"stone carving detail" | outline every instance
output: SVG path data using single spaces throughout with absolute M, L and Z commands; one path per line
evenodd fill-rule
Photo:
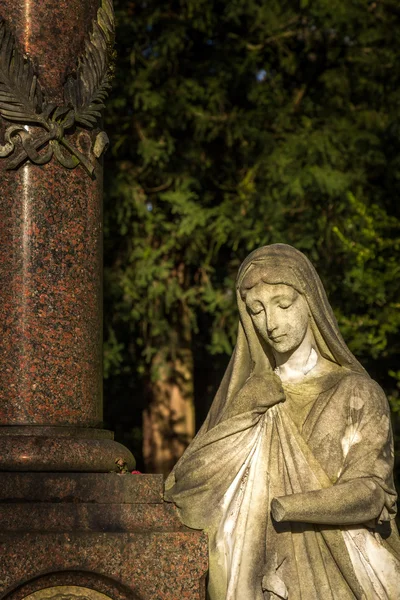
M 56 587 L 46 588 L 37 591 L 25 597 L 23 600 L 112 600 L 109 596 L 102 593 L 86 587 L 76 586 L 54 586 Z
M 30 58 L 22 54 L 6 22 L 0 18 L 0 115 L 7 121 L 14 123 L 5 130 L 4 146 L 0 144 L 0 158 L 8 158 L 7 170 L 16 169 L 27 160 L 39 165 L 47 164 L 54 156 L 60 164 L 69 169 L 73 169 L 81 164 L 91 176 L 95 168 L 94 164 L 75 147 L 69 138 L 79 126 L 92 130 L 98 122 L 110 87 L 110 65 L 112 56 L 115 30 L 112 0 L 102 0 L 91 32 L 85 42 L 85 50 L 78 60 L 76 71 L 68 76 L 64 85 L 64 104 L 58 105 L 48 101 L 43 92 L 32 62 Z M 93 145 L 94 154 L 98 159 L 107 147 L 108 139 L 104 132 L 99 132 Z

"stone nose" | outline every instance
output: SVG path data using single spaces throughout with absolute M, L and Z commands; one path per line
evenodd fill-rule
M 267 309 L 266 312 L 266 323 L 267 333 L 270 337 L 277 328 L 277 324 L 275 319 L 272 313 L 272 311 Z
M 268 325 L 267 323 L 267 331 L 268 337 L 271 337 L 275 331 L 276 331 L 277 327 L 276 325 Z

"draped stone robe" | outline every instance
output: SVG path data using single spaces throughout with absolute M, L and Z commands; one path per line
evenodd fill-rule
M 379 386 L 368 377 L 339 369 L 316 380 L 311 378 L 301 385 L 286 386 L 287 402 L 270 408 L 264 415 L 253 412 L 244 413 L 221 423 L 207 433 L 184 463 L 182 471 L 178 468 L 168 496 L 176 502 L 184 522 L 190 526 L 207 530 L 210 537 L 210 576 L 209 595 L 212 600 L 262 600 L 266 598 L 287 598 L 291 600 L 368 599 L 394 600 L 400 597 L 400 549 L 394 520 L 396 496 L 392 478 L 393 446 L 387 401 Z M 309 491 L 360 478 L 371 478 L 384 489 L 386 498 L 384 510 L 376 523 L 348 528 L 273 522 L 268 505 L 273 497 Z M 302 414 L 298 409 L 308 402 L 309 411 Z
M 388 403 L 381 389 L 365 372 L 350 352 L 341 337 L 320 281 L 314 269 L 304 256 L 288 246 L 278 245 L 259 249 L 242 264 L 238 279 L 238 302 L 241 321 L 236 349 L 205 423 L 169 477 L 166 483 L 166 499 L 175 502 L 183 522 L 190 527 L 207 531 L 209 538 L 210 567 L 208 593 L 210 600 L 271 600 L 276 598 L 294 600 L 400 600 L 400 543 L 395 523 L 396 497 L 392 475 L 394 453 Z M 319 353 L 331 361 L 332 367 L 323 375 L 314 378 L 312 371 L 298 384 L 284 384 L 285 402 L 262 408 L 257 406 L 228 418 L 223 418 L 236 393 L 254 373 L 274 379 L 271 357 L 256 335 L 240 297 L 240 285 L 244 273 L 258 263 L 266 268 L 269 282 L 291 285 L 304 294 L 310 307 L 312 322 Z M 333 526 L 275 522 L 271 516 L 270 503 L 276 497 L 318 490 L 361 479 L 374 482 L 382 488 L 386 500 L 382 512 L 377 521 L 355 526 Z

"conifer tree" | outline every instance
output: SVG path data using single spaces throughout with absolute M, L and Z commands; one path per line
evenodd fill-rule
M 107 126 L 112 143 L 106 166 L 105 315 L 105 364 L 108 419 L 123 441 L 139 444 L 139 411 L 144 413 L 144 446 L 147 469 L 167 473 L 194 434 L 194 399 L 199 419 L 203 417 L 234 343 L 237 321 L 233 280 L 245 255 L 262 244 L 288 242 L 307 254 L 321 275 L 345 338 L 353 352 L 389 394 L 396 417 L 399 408 L 399 268 L 400 218 L 397 198 L 400 185 L 400 49 L 397 38 L 400 25 L 400 8 L 395 0 L 325 0 L 315 3 L 304 0 L 147 0 L 143 2 L 115 0 L 118 22 L 116 76 Z

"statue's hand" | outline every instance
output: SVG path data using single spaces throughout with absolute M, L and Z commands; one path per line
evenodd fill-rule
M 280 380 L 274 373 L 266 377 L 262 376 L 252 375 L 245 383 L 243 387 L 236 393 L 227 409 L 225 419 L 245 412 L 254 410 L 260 413 L 265 413 L 267 409 L 285 400 L 284 392 Z

